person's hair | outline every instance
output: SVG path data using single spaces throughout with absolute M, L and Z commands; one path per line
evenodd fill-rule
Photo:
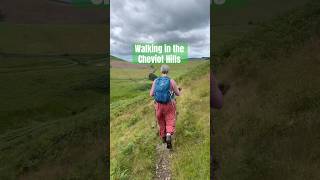
M 160 69 L 161 73 L 166 74 L 169 72 L 169 66 L 167 65 L 162 65 Z

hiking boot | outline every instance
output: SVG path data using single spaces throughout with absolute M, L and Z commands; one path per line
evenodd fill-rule
M 162 137 L 162 142 L 165 143 L 166 143 L 166 136 Z
M 172 149 L 171 136 L 171 134 L 167 134 L 166 137 L 167 148 L 170 149 Z

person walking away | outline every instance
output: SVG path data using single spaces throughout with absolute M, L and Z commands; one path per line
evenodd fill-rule
M 211 73 L 210 78 L 210 107 L 213 108 L 217 109 L 221 109 L 223 104 L 223 94 L 221 90 L 213 73 Z
M 154 101 L 157 121 L 159 126 L 159 134 L 162 139 L 164 143 L 167 143 L 167 148 L 172 150 L 172 136 L 175 132 L 176 114 L 176 103 L 175 96 L 180 96 L 181 92 L 181 88 L 178 88 L 175 81 L 168 76 L 169 70 L 169 65 L 162 65 L 160 69 L 161 73 L 161 77 L 154 80 L 150 91 L 150 97 L 154 97 Z
M 212 108 L 211 112 L 211 116 L 212 115 L 213 109 L 221 109 L 223 106 L 223 96 L 227 93 L 230 88 L 230 85 L 226 84 L 218 83 L 213 72 L 211 72 L 210 77 L 210 107 Z M 219 165 L 215 164 L 218 162 L 214 160 L 214 155 L 212 150 L 211 153 L 210 157 L 211 159 L 210 164 L 211 172 L 213 172 L 214 173 L 210 173 L 210 179 L 214 179 L 214 177 L 215 167 Z M 210 126 L 211 137 L 215 136 L 214 135 L 213 126 L 212 120 L 211 121 Z M 213 150 L 214 148 L 214 143 L 211 142 L 210 147 Z M 214 119 L 213 116 L 209 119 Z

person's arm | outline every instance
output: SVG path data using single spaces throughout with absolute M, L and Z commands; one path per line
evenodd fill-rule
M 211 86 L 210 91 L 211 96 L 210 101 L 210 106 L 213 108 L 221 109 L 223 105 L 223 97 L 222 93 L 218 87 L 216 80 L 213 74 L 212 73 L 210 77 L 211 83 L 210 82 Z
M 152 86 L 150 91 L 150 95 L 151 97 L 154 96 L 154 87 L 155 81 L 153 81 Z
M 181 94 L 179 89 L 178 86 L 177 86 L 175 81 L 173 80 L 171 80 L 172 86 L 173 86 L 173 90 L 176 96 L 180 96 L 180 94 Z

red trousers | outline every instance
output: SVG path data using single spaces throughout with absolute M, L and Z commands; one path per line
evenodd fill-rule
M 159 129 L 159 134 L 161 138 L 165 136 L 167 132 L 168 134 L 169 132 L 172 136 L 173 135 L 175 131 L 176 113 L 176 102 L 174 101 L 171 102 L 167 104 L 165 104 L 155 103 L 156 115 L 158 121 Z

